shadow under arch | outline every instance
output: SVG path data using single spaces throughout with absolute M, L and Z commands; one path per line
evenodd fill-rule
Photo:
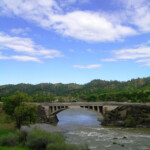
M 103 117 L 103 106 L 57 106 L 59 107 L 55 106 L 50 106 L 49 110 L 50 108 L 50 115 L 56 115 L 61 112 L 68 109 L 75 108 L 82 108 L 88 110 L 90 110 L 97 113 L 102 115 Z

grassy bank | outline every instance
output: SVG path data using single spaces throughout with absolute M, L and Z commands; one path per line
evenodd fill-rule
M 0 150 L 31 150 L 31 149 L 23 147 L 8 147 L 0 146 Z
M 82 149 L 87 150 L 89 149 L 85 146 L 78 146 L 70 144 L 65 143 L 65 139 L 62 135 L 54 134 L 36 128 L 29 132 L 28 133 L 24 131 L 17 130 L 15 127 L 15 122 L 7 115 L 4 112 L 0 111 L 0 150 L 84 150 Z

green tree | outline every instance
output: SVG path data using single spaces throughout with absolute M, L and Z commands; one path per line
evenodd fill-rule
M 15 108 L 14 115 L 16 123 L 16 127 L 20 129 L 21 125 L 28 125 L 32 123 L 35 123 L 36 121 L 36 115 L 35 111 L 36 113 L 36 108 L 38 108 L 34 105 L 30 105 L 23 103 L 20 104 L 20 105 Z
M 49 96 L 47 101 L 49 102 L 53 102 L 55 99 L 55 97 L 53 96 Z
M 12 115 L 14 112 L 15 108 L 21 104 L 23 102 L 30 102 L 32 101 L 32 97 L 30 96 L 28 96 L 28 94 L 18 91 L 14 94 L 14 95 L 6 97 L 3 98 L 3 109 L 8 115 Z
M 95 95 L 92 95 L 88 97 L 87 100 L 89 102 L 96 102 L 97 98 Z
M 130 115 L 128 115 L 125 121 L 125 127 L 135 127 L 136 126 L 136 122 L 134 118 L 135 117 L 133 117 Z
M 32 105 L 29 105 L 24 102 L 30 102 L 32 101 L 32 97 L 29 96 L 25 93 L 18 91 L 15 94 L 15 95 L 10 96 L 3 99 L 3 110 L 14 119 L 16 123 L 16 127 L 19 128 L 22 126 L 20 125 L 27 125 L 31 123 L 34 123 L 36 118 L 35 112 L 36 110 L 36 106 Z
M 59 97 L 58 100 L 58 102 L 64 102 L 64 99 L 61 97 Z

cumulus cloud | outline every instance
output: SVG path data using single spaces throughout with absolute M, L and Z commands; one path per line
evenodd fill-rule
M 15 53 L 31 55 L 29 56 L 19 56 L 21 57 L 15 56 L 16 57 L 12 56 L 6 57 L 4 56 L 0 58 L 3 59 L 14 59 L 19 60 L 19 58 L 23 60 L 35 61 L 39 62 L 39 59 L 42 58 L 50 58 L 61 57 L 63 56 L 60 51 L 51 49 L 47 49 L 41 46 L 36 44 L 31 38 L 24 38 L 16 36 L 11 36 L 0 32 L 0 48 L 1 52 L 5 52 L 9 50 L 16 52 Z M 38 59 L 35 59 L 36 58 Z
M 108 20 L 102 16 L 97 13 L 90 12 L 76 11 L 74 12 L 72 12 L 65 15 L 55 15 L 54 19 L 53 19 L 55 23 L 53 26 L 54 29 L 58 32 L 64 35 L 87 41 L 96 41 L 94 42 L 103 41 L 112 41 L 122 39 L 123 37 L 137 34 L 135 30 L 129 27 L 121 25 L 118 24 L 118 25 L 113 24 Z
M 94 64 L 90 65 L 86 65 L 88 66 L 80 65 L 75 65 L 72 67 L 76 68 L 85 69 L 89 69 L 98 68 L 102 66 L 101 64 Z
M 54 0 L 25 0 L 27 1 L 21 0 L 2 0 L 0 6 L 1 4 L 1 10 L 3 14 L 6 14 L 18 16 L 28 20 L 33 21 L 44 28 L 51 30 L 54 30 L 60 34 L 82 40 L 86 41 L 95 42 L 103 42 L 110 41 L 121 40 L 128 36 L 139 34 L 145 32 L 150 32 L 150 4 L 148 0 L 138 0 L 140 1 L 132 0 L 132 2 L 129 0 L 126 1 L 122 0 L 117 0 L 122 2 L 125 7 L 121 13 L 111 12 L 111 15 L 109 12 L 99 11 L 100 12 L 89 11 L 73 10 L 68 12 L 64 12 L 60 5 Z M 77 0 L 68 0 L 71 4 Z

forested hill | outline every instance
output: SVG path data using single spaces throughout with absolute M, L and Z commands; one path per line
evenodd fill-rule
M 0 97 L 2 97 L 12 95 L 17 91 L 21 91 L 27 93 L 32 96 L 35 97 L 44 96 L 46 97 L 51 96 L 55 96 L 70 97 L 74 97 L 78 98 L 85 99 L 85 97 L 93 95 L 96 96 L 108 95 L 112 94 L 121 93 L 127 93 L 129 94 L 134 93 L 138 93 L 142 92 L 143 93 L 147 93 L 147 96 L 149 96 L 150 90 L 150 77 L 146 77 L 148 78 L 143 78 L 133 79 L 129 81 L 124 82 L 116 81 L 95 80 L 94 80 L 86 84 L 82 85 L 72 83 L 70 84 L 64 84 L 60 83 L 56 84 L 47 83 L 43 83 L 35 85 L 29 84 L 23 84 L 23 83 L 15 85 L 4 85 L 0 86 Z

